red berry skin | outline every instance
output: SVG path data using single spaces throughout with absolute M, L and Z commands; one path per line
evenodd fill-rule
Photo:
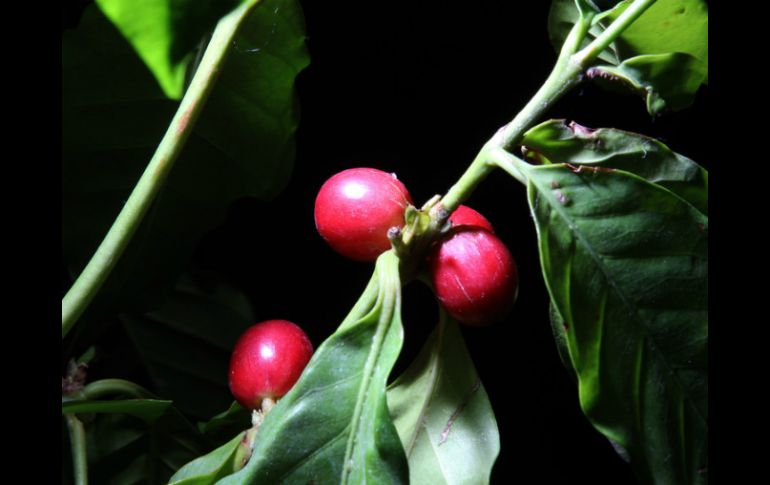
M 315 223 L 319 233 L 335 251 L 344 256 L 357 261 L 374 261 L 383 252 L 391 248 L 387 233 L 391 227 L 404 225 L 404 212 L 408 204 L 413 202 L 405 186 L 392 174 L 372 168 L 351 168 L 338 173 L 327 180 L 320 189 L 315 202 Z
M 518 276 L 515 261 L 505 245 L 493 232 L 476 227 L 468 226 L 453 229 L 434 251 L 430 259 L 431 276 L 435 292 L 440 302 L 449 314 L 460 322 L 470 326 L 484 326 L 499 320 L 511 309 L 517 296 L 518 288 Z
M 452 227 L 471 226 L 482 228 L 494 233 L 492 225 L 483 215 L 471 208 L 465 205 L 461 205 L 450 215 L 449 219 L 452 224 Z
M 312 343 L 302 329 L 295 324 L 285 320 L 269 320 L 252 325 L 237 341 L 232 354 L 229 370 L 229 385 L 234 398 L 246 409 L 259 409 L 263 399 L 268 398 L 275 400 L 286 394 L 297 381 L 313 353 Z

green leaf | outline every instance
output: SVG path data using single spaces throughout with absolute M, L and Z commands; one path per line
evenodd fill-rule
M 658 115 L 669 110 L 680 110 L 691 104 L 700 85 L 708 81 L 708 10 L 704 0 L 659 0 L 654 3 L 613 42 L 599 57 L 600 63 L 585 72 L 588 78 L 617 82 L 644 95 L 646 99 L 648 112 L 652 115 Z M 573 24 L 581 17 L 573 0 L 554 0 L 549 16 L 549 32 L 553 43 L 559 50 Z M 613 22 L 631 4 L 631 0 L 626 0 L 595 16 L 592 26 L 581 47 L 585 46 Z
M 707 483 L 708 413 L 707 341 L 708 337 L 708 218 L 687 202 L 666 189 L 625 171 L 576 173 L 561 164 L 529 168 L 529 201 L 537 226 L 542 267 L 551 298 L 568 327 L 566 334 L 570 356 L 578 377 L 580 404 L 585 414 L 599 431 L 627 451 L 637 476 L 645 483 Z
M 302 13 L 297 0 L 270 0 L 257 7 L 241 28 L 227 61 L 196 126 L 160 194 L 117 265 L 91 306 L 92 315 L 146 311 L 157 306 L 173 285 L 201 237 L 224 219 L 229 204 L 246 195 L 270 201 L 286 186 L 291 173 L 295 151 L 294 136 L 298 120 L 293 80 L 308 63 Z M 73 274 L 79 274 L 107 232 L 162 138 L 178 104 L 166 99 L 134 51 L 97 8 L 86 9 L 77 30 L 63 34 L 63 252 L 66 265 Z
M 210 442 L 222 442 L 224 436 L 231 436 L 249 426 L 251 422 L 251 412 L 243 407 L 234 400 L 229 408 L 225 411 L 215 416 L 206 422 L 198 423 L 197 428 L 206 438 Z
M 388 389 L 388 402 L 392 416 L 409 460 L 410 483 L 451 484 L 489 484 L 491 470 L 499 452 L 499 435 L 495 418 L 485 390 L 475 369 L 456 321 L 450 319 L 441 323 L 432 333 L 415 361 Z
M 236 463 L 239 449 L 246 433 L 242 432 L 236 436 L 231 440 L 208 454 L 197 458 L 179 469 L 169 480 L 169 485 L 207 485 L 214 484 L 218 480 L 233 473 L 243 466 Z
M 181 411 L 198 419 L 206 418 L 229 405 L 232 401 L 227 379 L 230 355 L 237 339 L 254 321 L 253 311 L 245 295 L 213 275 L 198 273 L 185 273 L 163 305 L 155 311 L 138 316 L 124 315 L 120 318 L 152 378 L 160 395 L 174 400 Z M 248 417 L 241 427 L 245 427 L 249 422 Z
M 626 60 L 637 56 L 673 53 L 687 53 L 701 63 L 704 76 L 708 73 L 708 8 L 704 0 L 659 0 L 654 3 L 633 23 L 624 31 L 615 43 L 620 60 Z M 614 20 L 624 10 L 616 7 L 607 18 L 608 21 Z M 629 5 L 631 1 L 627 0 L 622 4 Z
M 668 110 L 673 111 L 684 109 L 693 103 L 697 91 L 707 74 L 704 64 L 690 54 L 676 52 L 663 54 L 637 56 L 624 61 L 617 66 L 600 66 L 591 68 L 586 71 L 587 78 L 609 81 L 611 83 L 621 82 L 633 91 L 645 96 L 648 112 L 652 115 L 659 115 Z
M 389 250 L 379 257 L 373 277 L 363 295 L 334 334 L 319 347 L 297 383 L 267 415 L 258 432 L 253 455 L 243 470 L 222 480 L 219 484 L 334 483 L 349 484 L 368 483 L 407 484 L 408 476 L 406 458 L 398 435 L 391 419 L 386 402 L 386 381 L 401 348 L 404 335 L 399 312 L 401 296 L 397 257 Z
M 549 120 L 530 129 L 524 136 L 521 144 L 526 147 L 525 156 L 541 163 L 566 163 L 586 166 L 586 171 L 593 169 L 616 169 L 631 172 L 649 181 L 667 188 L 693 205 L 704 214 L 708 214 L 708 172 L 690 159 L 672 151 L 664 144 L 653 138 L 638 134 L 612 128 L 604 128 L 594 129 L 585 127 L 573 122 L 568 123 L 564 120 Z
M 150 423 L 157 421 L 167 410 L 171 406 L 172 401 L 165 400 L 143 399 L 131 399 L 129 400 L 89 401 L 67 401 L 62 403 L 62 414 L 85 413 L 96 413 L 129 414 Z
M 218 19 L 240 4 L 242 0 L 96 0 L 96 3 L 106 16 L 120 31 L 154 75 L 166 95 L 173 99 L 180 99 L 183 94 L 186 68 L 196 46 L 207 32 L 213 29 Z
M 614 43 L 620 63 L 615 66 L 598 66 L 595 71 L 588 71 L 589 77 L 599 77 L 603 79 L 618 80 L 647 96 L 647 110 L 652 115 L 657 115 L 667 110 L 680 110 L 690 105 L 700 85 L 708 81 L 708 9 L 704 0 L 659 0 L 650 6 L 636 21 L 628 27 Z M 622 9 L 614 9 L 607 19 L 612 20 L 621 13 Z

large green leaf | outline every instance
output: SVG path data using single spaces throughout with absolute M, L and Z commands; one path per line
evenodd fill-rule
M 195 47 L 199 43 L 206 32 L 212 30 L 216 22 L 226 13 L 237 6 L 243 0 L 96 0 L 96 4 L 127 39 L 154 75 L 167 96 L 174 99 L 179 99 L 183 93 L 186 67 Z
M 690 55 L 703 64 L 703 72 L 708 73 L 708 8 L 705 0 L 657 0 L 633 23 L 626 29 L 615 43 L 620 60 L 626 60 L 638 56 L 678 52 Z M 608 15 L 606 20 L 611 21 L 619 16 L 624 8 L 614 8 Z M 621 5 L 630 5 L 631 0 L 625 0 Z
M 654 3 L 613 42 L 599 57 L 599 64 L 587 70 L 587 77 L 621 83 L 646 97 L 648 113 L 656 115 L 668 110 L 680 110 L 690 105 L 700 85 L 708 81 L 708 9 L 704 0 L 659 0 Z M 590 5 L 586 1 L 564 0 L 553 0 L 549 17 L 549 33 L 555 48 L 560 49 L 570 29 L 580 17 L 577 3 L 594 15 L 591 29 L 584 42 L 584 46 L 597 36 L 631 4 L 631 0 L 622 1 L 600 14 L 598 8 L 589 9 Z
M 692 204 L 704 214 L 708 214 L 708 172 L 690 159 L 672 151 L 664 144 L 653 138 L 638 134 L 612 128 L 604 128 L 594 129 L 585 127 L 573 122 L 568 123 L 564 120 L 549 120 L 528 130 L 521 143 L 526 147 L 525 156 L 541 163 L 567 163 L 575 165 L 584 165 L 586 170 L 595 169 L 617 169 L 631 172 L 672 191 Z
M 490 473 L 499 452 L 499 435 L 494 415 L 485 390 L 475 369 L 456 321 L 449 320 L 440 323 L 427 340 L 416 360 L 388 389 L 388 404 L 406 452 L 409 463 L 410 484 L 489 484 Z
M 221 222 L 230 203 L 241 196 L 252 196 L 267 200 L 277 195 L 288 181 L 292 168 L 295 148 L 293 136 L 298 122 L 293 79 L 308 63 L 302 14 L 297 0 L 269 0 L 255 9 L 240 31 L 218 81 L 197 124 L 157 200 L 92 305 L 94 313 L 130 311 L 143 312 L 157 305 L 165 292 L 172 287 L 202 234 Z M 63 253 L 68 268 L 75 276 L 83 268 L 116 217 L 167 128 L 177 104 L 168 100 L 123 37 L 96 8 L 86 9 L 77 30 L 63 35 Z
M 373 277 L 364 293 L 335 333 L 319 347 L 295 386 L 269 413 L 259 429 L 252 457 L 243 470 L 222 480 L 219 484 L 334 483 L 350 484 L 369 483 L 395 484 L 407 482 L 407 463 L 399 437 L 391 419 L 386 402 L 386 380 L 399 353 L 403 339 L 403 330 L 400 318 L 400 286 L 397 257 L 389 250 L 379 257 Z
M 139 316 L 123 315 L 121 321 L 143 360 L 155 384 L 159 394 L 176 402 L 180 410 L 197 419 L 208 418 L 229 405 L 232 401 L 227 379 L 230 355 L 238 338 L 254 321 L 252 309 L 246 297 L 238 291 L 212 275 L 197 273 L 185 273 L 162 306 L 156 310 Z M 242 424 L 244 428 L 249 422 L 247 418 Z
M 708 414 L 707 347 L 708 335 L 708 218 L 683 199 L 668 190 L 623 170 L 576 172 L 562 164 L 527 168 L 529 200 L 537 226 L 542 267 L 550 296 L 567 325 L 566 335 L 571 362 L 578 377 L 581 408 L 598 430 L 625 450 L 638 477 L 645 483 L 707 483 Z

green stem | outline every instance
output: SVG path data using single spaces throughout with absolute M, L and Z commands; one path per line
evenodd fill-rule
M 587 46 L 575 55 L 578 62 L 584 67 L 599 55 L 605 49 L 626 29 L 653 4 L 657 0 L 637 0 L 624 10 L 620 16 Z
M 194 76 L 167 131 L 126 203 L 107 234 L 87 265 L 62 300 L 62 339 L 67 334 L 92 300 L 105 281 L 129 243 L 154 199 L 160 190 L 191 132 L 215 84 L 239 27 L 261 0 L 249 0 L 222 18 L 219 22 Z
M 127 395 L 137 399 L 156 398 L 154 394 L 140 386 L 132 382 L 121 379 L 103 379 L 88 384 L 81 390 L 85 399 L 93 400 L 97 400 L 110 395 Z
M 590 28 L 593 17 L 593 12 L 586 12 L 574 25 L 563 45 L 553 70 L 541 87 L 514 119 L 500 130 L 486 143 L 477 156 L 460 178 L 447 192 L 440 203 L 436 205 L 432 211 L 432 217 L 440 219 L 455 210 L 496 167 L 500 166 L 522 183 L 526 184 L 525 172 L 520 165 L 509 158 L 501 156 L 500 149 L 510 151 L 520 142 L 526 131 L 530 128 L 566 93 L 580 82 L 588 65 L 656 0 L 635 0 L 607 29 L 582 50 L 578 51 Z M 505 166 L 498 165 L 501 161 Z M 444 213 L 438 214 L 443 209 Z
M 87 457 L 85 433 L 83 423 L 73 414 L 66 414 L 65 418 L 68 426 L 73 464 L 74 476 L 75 485 L 87 485 L 88 481 L 87 472 Z

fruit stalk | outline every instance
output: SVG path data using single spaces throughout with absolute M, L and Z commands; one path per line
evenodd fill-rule
M 154 199 L 161 189 L 172 167 L 182 150 L 218 78 L 237 32 L 244 21 L 261 0 L 249 0 L 225 16 L 219 21 L 196 72 L 163 138 L 123 208 L 93 256 L 62 300 L 62 339 L 66 336 L 104 283 L 132 238 Z

